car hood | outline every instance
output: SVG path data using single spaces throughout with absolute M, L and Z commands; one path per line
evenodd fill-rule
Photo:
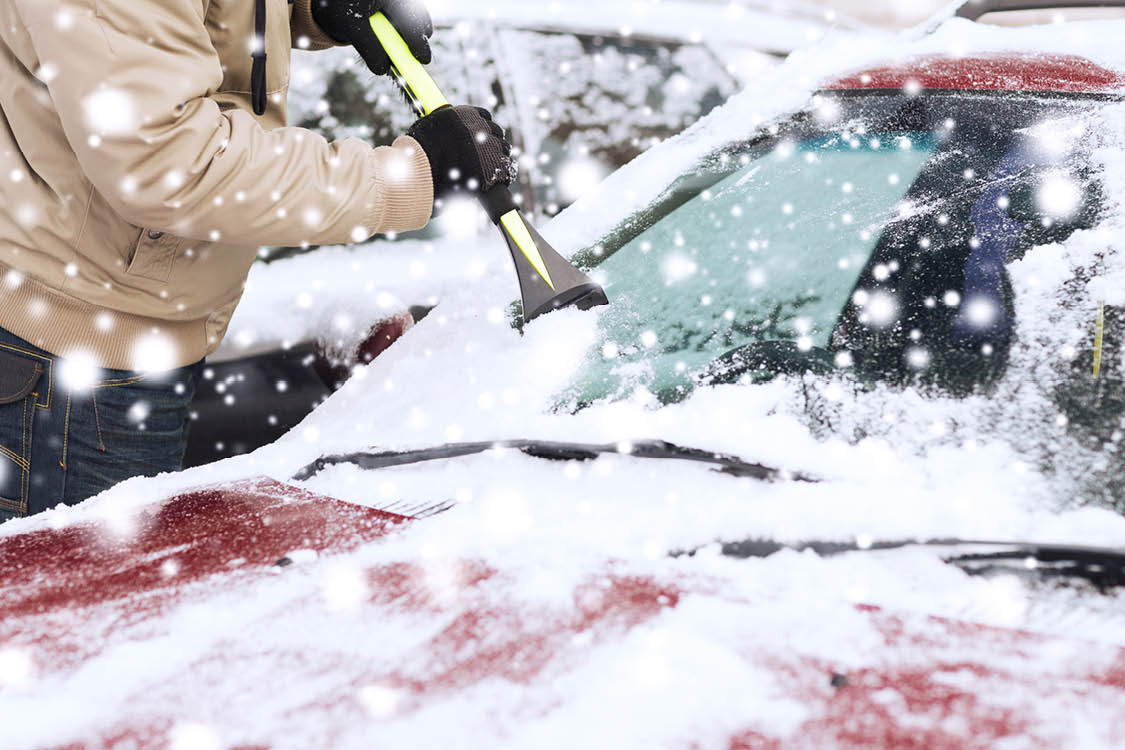
M 376 746 L 510 747 L 685 745 L 897 747 L 910 742 L 950 747 L 1015 738 L 1029 745 L 1063 745 L 1081 729 L 1084 747 L 1112 747 L 1124 727 L 1117 707 L 1125 694 L 1125 649 L 1100 640 L 1096 630 L 1067 636 L 981 623 L 978 611 L 954 619 L 923 608 L 871 604 L 887 586 L 865 562 L 785 552 L 750 563 L 713 556 L 690 569 L 665 556 L 642 562 L 606 556 L 593 568 L 564 561 L 497 559 L 411 544 L 411 528 L 440 523 L 364 508 L 263 479 L 201 489 L 152 506 L 127 518 L 110 517 L 18 534 L 0 540 L 0 562 L 8 573 L 0 584 L 0 733 L 9 747 L 101 747 L 124 742 L 144 747 L 358 748 Z M 877 564 L 926 572 L 917 555 L 901 554 Z M 965 577 L 957 585 L 964 604 L 980 594 Z M 931 568 L 926 583 L 942 582 Z

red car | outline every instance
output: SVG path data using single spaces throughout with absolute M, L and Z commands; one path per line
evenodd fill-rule
M 265 748 L 534 747 L 819 748 L 1116 747 L 1125 735 L 1124 518 L 1106 509 L 1036 510 L 1020 496 L 1019 467 L 987 461 L 1010 454 L 985 444 L 927 454 L 948 480 L 932 492 L 903 474 L 881 444 L 801 443 L 822 452 L 800 465 L 766 466 L 795 440 L 796 422 L 765 417 L 726 442 L 683 447 L 734 406 L 773 398 L 772 381 L 797 378 L 811 402 L 845 382 L 900 393 L 923 412 L 930 392 L 983 405 L 1022 359 L 1011 265 L 1097 228 L 1122 197 L 1106 174 L 1029 150 L 1024 135 L 1046 120 L 1122 106 L 1125 72 L 1078 56 L 1011 51 L 1013 35 L 992 52 L 983 34 L 956 58 L 904 42 L 898 58 L 829 80 L 794 114 L 754 127 L 616 227 L 583 256 L 605 276 L 614 305 L 598 319 L 601 358 L 584 359 L 567 382 L 543 383 L 561 393 L 550 415 L 536 403 L 538 439 L 476 438 L 471 415 L 505 410 L 521 419 L 528 391 L 483 392 L 469 405 L 455 381 L 485 378 L 497 360 L 469 357 L 434 398 L 436 417 L 375 397 L 420 386 L 420 377 L 496 340 L 534 349 L 546 334 L 585 325 L 579 313 L 550 315 L 524 338 L 479 316 L 429 315 L 278 447 L 175 477 L 132 481 L 89 503 L 0 528 L 0 748 Z M 1078 407 L 1114 398 L 1121 377 L 1111 303 L 1100 349 L 1071 357 L 1082 368 L 1103 356 L 1104 380 L 1056 395 L 1068 426 L 1112 443 L 1113 424 Z M 706 230 L 725 257 L 750 249 L 777 299 L 745 301 L 708 263 L 694 229 Z M 386 405 L 369 416 L 438 446 L 321 456 L 366 438 L 361 399 Z M 786 218 L 769 236 L 724 224 L 770 200 Z M 1053 219 L 1035 192 L 1066 168 L 1070 211 Z M 659 305 L 651 305 L 637 270 L 666 245 L 683 253 L 663 257 Z M 972 495 L 955 474 L 994 473 L 1007 500 Z M 642 378 L 653 400 L 636 408 L 615 400 L 628 376 Z M 1010 537 L 1082 539 L 1096 546 L 979 541 L 1006 527 Z M 848 261 L 808 273 L 788 261 L 820 251 Z M 869 460 L 889 473 L 867 484 L 845 464 Z M 855 183 L 813 191 L 845 163 Z M 846 203 L 874 182 L 864 206 Z M 895 209 L 887 218 L 870 207 L 875 199 Z M 662 153 L 703 136 L 691 130 Z M 845 227 L 865 227 L 865 246 Z M 800 226 L 803 246 L 783 234 Z M 698 210 L 707 221 L 675 221 Z

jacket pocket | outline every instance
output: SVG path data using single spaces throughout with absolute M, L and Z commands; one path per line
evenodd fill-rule
M 176 254 L 184 239 L 157 230 L 143 229 L 131 253 L 126 273 L 130 275 L 161 282 L 167 282 L 170 277 Z
M 39 386 L 45 369 L 42 362 L 0 349 L 0 520 L 26 515 L 30 465 L 32 432 Z

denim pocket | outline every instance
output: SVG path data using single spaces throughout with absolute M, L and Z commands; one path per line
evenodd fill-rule
M 154 376 L 146 376 L 117 373 L 125 377 L 101 383 L 92 390 L 97 438 L 103 450 L 123 472 L 123 478 L 179 470 L 182 464 L 187 416 L 195 388 L 194 378 L 197 368 L 189 367 Z
M 32 432 L 39 384 L 44 370 L 42 362 L 0 348 L 0 520 L 26 514 L 30 467 Z

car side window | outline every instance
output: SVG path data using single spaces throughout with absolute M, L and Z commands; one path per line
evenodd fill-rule
M 736 82 L 720 61 L 703 45 L 635 37 L 604 37 L 572 33 L 502 29 L 496 34 L 501 59 L 519 60 L 521 64 L 502 66 L 500 73 L 510 84 L 513 97 L 522 111 L 519 125 L 523 148 L 530 157 L 524 165 L 538 210 L 549 215 L 558 213 L 609 174 L 655 144 L 683 130 L 736 92 Z

